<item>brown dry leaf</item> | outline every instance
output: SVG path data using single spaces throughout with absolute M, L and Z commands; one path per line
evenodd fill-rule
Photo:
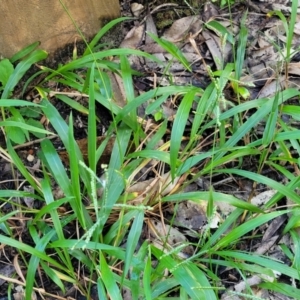
M 113 93 L 113 99 L 114 103 L 118 105 L 119 107 L 123 107 L 127 104 L 127 100 L 126 93 L 124 87 L 122 78 L 117 74 L 113 72 L 109 72 L 107 73 L 110 79 L 111 84 Z
M 202 17 L 205 23 L 206 22 L 207 22 L 215 18 L 215 17 L 220 15 L 219 10 L 218 12 L 217 6 L 213 5 L 211 1 L 207 1 L 205 4 L 204 8 L 204 12 Z
M 131 10 L 132 12 L 135 17 L 139 17 L 143 10 L 144 10 L 144 6 L 141 4 L 135 2 L 133 3 L 132 3 L 130 7 L 131 7 Z
M 175 217 L 174 222 L 175 225 L 195 230 L 197 231 L 203 228 L 204 225 L 207 224 L 206 211 L 206 206 L 204 202 L 202 206 L 201 203 L 197 203 L 196 203 L 192 201 L 185 201 L 180 203 L 179 202 L 176 212 L 171 209 L 170 211 L 171 213 L 176 213 Z
M 33 208 L 34 203 L 35 199 L 31 197 L 24 197 L 24 201 L 27 206 L 27 207 L 32 208 Z M 23 188 L 25 192 L 31 193 L 34 194 L 34 190 L 32 186 L 24 186 Z
M 108 141 L 108 142 L 98 163 L 99 164 L 106 164 L 109 162 L 113 146 L 115 141 L 115 137 L 111 137 Z M 76 141 L 83 156 L 85 163 L 87 163 L 88 153 L 88 142 L 87 138 L 85 138 Z M 61 151 L 60 150 L 59 155 L 63 163 L 67 166 L 69 166 L 69 159 L 67 151 Z M 97 139 L 97 146 L 101 145 L 101 143 L 108 137 L 102 136 L 98 136 Z
M 262 296 L 265 297 L 265 293 L 264 290 L 256 288 L 257 285 L 264 281 L 260 276 L 256 275 L 249 277 L 246 281 L 242 281 L 238 284 L 235 285 L 234 288 L 236 292 L 241 293 L 247 289 L 247 288 L 251 287 L 253 294 L 254 295 L 258 298 L 263 299 L 269 299 L 267 298 L 261 298 Z M 268 277 L 266 281 L 273 282 L 275 279 L 275 275 L 272 279 L 272 277 Z M 266 277 L 268 276 L 263 276 Z
M 205 40 L 205 42 L 209 50 L 217 68 L 219 70 L 223 69 L 223 62 L 226 61 L 231 50 L 231 48 L 228 43 L 226 44 L 225 49 L 221 49 L 221 40 L 218 36 L 211 32 L 207 30 L 203 30 L 202 34 Z
M 188 241 L 186 237 L 180 232 L 175 228 L 168 225 L 163 225 L 160 221 L 156 220 L 152 221 L 148 220 L 148 225 L 150 233 L 152 240 L 156 247 L 160 249 L 166 249 L 169 251 L 172 249 L 182 245 L 188 243 Z M 193 254 L 193 247 L 191 246 L 187 246 L 182 249 L 182 250 L 185 254 L 189 255 L 189 256 Z
M 25 291 L 23 287 L 24 286 L 18 285 L 20 286 L 16 286 L 15 289 L 16 293 L 13 294 L 14 300 L 25 300 Z M 31 295 L 31 300 L 36 300 L 37 298 L 36 293 L 33 291 Z
M 151 33 L 155 35 L 156 36 L 158 36 L 157 29 L 155 23 L 151 14 L 147 17 L 146 22 L 146 31 L 147 33 Z M 145 45 L 152 44 L 153 42 L 152 38 L 147 34 L 145 36 Z
M 122 42 L 120 46 L 120 48 L 126 48 L 137 49 L 138 47 L 141 43 L 143 39 L 145 31 L 145 26 L 144 24 L 142 25 L 136 26 L 131 29 L 127 34 L 125 38 Z
M 277 192 L 276 190 L 267 190 L 257 195 L 251 199 L 251 204 L 256 205 L 254 206 L 260 207 L 266 204 Z
M 175 21 L 169 29 L 163 34 L 162 38 L 163 38 L 171 42 L 176 43 L 182 41 L 183 41 L 187 38 L 190 37 L 190 33 L 193 37 L 195 36 L 201 32 L 203 23 L 200 17 L 201 16 L 188 16 Z
M 4 265 L 4 266 L 0 268 L 0 274 L 4 277 L 11 278 L 12 274 L 16 271 L 15 270 L 14 266 L 10 265 Z M 2 278 L 0 278 L 0 286 L 4 284 L 7 281 Z
M 148 196 L 152 195 L 152 196 L 159 192 L 160 192 L 162 196 L 164 196 L 168 194 L 174 189 L 175 189 L 180 178 L 181 177 L 176 177 L 172 183 L 170 172 L 168 172 L 159 177 L 155 177 L 155 178 L 144 181 L 138 182 L 135 184 L 129 187 L 126 191 L 128 193 L 137 193 L 138 197 L 134 199 L 131 203 L 135 204 L 136 205 L 143 203 L 143 202 Z
M 295 75 L 300 76 L 300 62 L 292 62 L 294 63 L 289 63 L 288 66 L 288 73 L 291 74 Z
M 296 35 L 297 40 L 299 43 L 300 29 L 300 16 L 298 13 L 296 17 L 296 22 L 294 26 L 294 32 Z
M 266 84 L 262 89 L 259 94 L 258 96 L 261 98 L 265 98 L 273 96 L 276 92 L 283 90 L 287 88 L 292 88 L 299 89 L 300 82 L 300 78 L 297 77 L 293 78 L 288 78 L 284 75 L 282 75 L 271 82 Z

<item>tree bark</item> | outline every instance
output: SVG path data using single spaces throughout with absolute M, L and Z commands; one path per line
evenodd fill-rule
M 97 33 L 104 21 L 110 20 L 119 16 L 120 10 L 119 0 L 54 0 L 50 1 L 42 0 L 14 0 L 12 1 L 1 1 L 0 40 L 0 55 L 8 58 L 26 46 L 37 41 L 41 42 L 41 48 L 49 52 L 50 54 L 67 43 L 71 43 L 81 39 L 76 27 L 72 21 L 73 20 L 86 38 L 91 37 Z

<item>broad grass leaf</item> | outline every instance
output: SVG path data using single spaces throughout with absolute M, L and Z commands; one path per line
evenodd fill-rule
M 7 136 L 14 144 L 21 145 L 25 143 L 26 141 L 26 137 L 23 130 L 19 127 L 9 126 L 5 128 Z M 5 121 L 8 122 L 10 121 Z
M 151 262 L 151 248 L 149 245 L 148 248 L 149 249 L 147 257 L 144 259 L 146 260 L 145 262 L 143 278 L 143 282 L 144 292 L 146 300 L 152 300 L 151 293 L 151 273 L 152 269 Z
M 196 108 L 194 121 L 192 125 L 191 133 L 191 137 L 193 137 L 197 135 L 201 129 L 200 130 L 200 125 L 203 123 L 205 118 L 207 118 L 209 110 L 211 109 L 213 103 L 216 103 L 217 93 L 214 83 L 210 83 L 206 88 L 201 97 L 198 101 L 197 108 Z
M 58 94 L 54 96 L 58 99 L 59 99 L 72 108 L 83 114 L 88 115 L 88 109 L 83 106 L 77 101 L 76 101 L 65 95 L 60 95 Z
M 41 219 L 42 219 L 42 217 L 48 214 L 52 214 L 54 212 L 61 206 L 70 200 L 68 198 L 64 198 L 60 199 L 54 201 L 52 193 L 52 191 L 50 188 L 51 193 L 50 195 L 49 190 L 45 191 L 44 189 L 43 192 L 45 196 L 46 203 L 50 203 L 42 207 L 35 216 L 33 220 L 33 223 Z M 56 224 L 55 217 L 52 216 L 53 222 L 53 224 Z M 50 202 L 49 201 L 50 196 L 52 198 L 54 202 Z M 42 189 L 44 184 L 42 181 Z M 58 229 L 57 232 L 59 232 Z
M 2 84 L 2 86 L 5 86 L 7 83 L 14 70 L 14 68 L 11 62 L 7 59 L 4 59 L 0 61 L 0 81 Z
M 47 264 L 42 261 L 40 261 L 41 266 L 44 272 L 46 273 L 47 277 L 51 279 L 55 284 L 55 285 L 59 287 L 64 294 L 65 292 L 65 286 L 61 279 L 57 275 L 57 271 L 50 268 Z M 76 284 L 76 282 L 73 278 L 73 283 Z
M 208 28 L 213 31 L 219 36 L 222 37 L 226 36 L 229 43 L 233 45 L 235 41 L 234 42 L 234 38 L 232 34 L 233 33 L 230 33 L 226 27 L 225 27 L 219 22 L 215 20 L 212 20 L 205 24 L 207 28 Z
M 132 262 L 133 256 L 137 246 L 139 240 L 141 236 L 142 228 L 143 228 L 144 212 L 142 211 L 136 211 L 136 215 L 135 216 L 131 227 L 128 235 L 127 242 L 126 250 L 125 263 L 122 277 L 123 279 L 126 277 Z
M 96 89 L 93 90 L 97 91 L 99 87 L 99 90 L 100 92 L 103 97 L 110 101 L 113 99 L 114 99 L 114 91 L 112 81 L 111 81 L 114 75 L 110 73 L 103 71 L 97 66 L 97 72 L 95 72 L 95 80 L 98 86 Z
M 42 124 L 37 120 L 32 118 L 28 118 L 30 119 L 26 120 L 26 123 L 31 126 L 37 128 L 44 130 L 44 128 Z M 32 131 L 32 134 L 38 138 L 43 138 L 47 135 L 44 133 Z
M 2 213 L 0 213 L 0 228 L 4 233 L 8 235 L 12 235 L 13 234 L 9 223 L 6 223 L 7 220 L 11 218 L 11 217 L 15 215 L 19 215 L 20 213 L 20 211 L 19 210 L 15 210 L 10 212 L 2 216 Z
M 91 241 L 87 242 L 83 240 L 71 239 L 62 239 L 64 240 L 59 240 L 55 241 L 50 244 L 49 243 L 49 248 L 56 248 L 77 249 L 81 249 L 83 248 L 93 250 L 93 251 L 98 250 L 104 253 L 108 253 L 109 255 L 114 256 L 119 259 L 123 261 L 125 260 L 125 251 L 124 249 L 120 247 L 116 247 L 102 243 L 98 242 L 93 242 Z
M 166 87 L 162 87 L 154 89 L 151 90 L 142 94 L 137 97 L 120 110 L 116 113 L 117 115 L 115 119 L 117 123 L 118 122 L 124 119 L 128 113 L 129 114 L 132 110 L 135 110 L 144 103 L 146 102 L 162 95 L 167 95 L 169 96 L 173 94 L 183 94 L 187 93 L 191 90 L 191 86 L 168 86 Z
M 21 251 L 23 251 L 27 253 L 37 257 L 45 261 L 49 262 L 49 264 L 58 268 L 66 272 L 68 272 L 68 270 L 63 267 L 63 266 L 50 256 L 45 253 L 45 252 L 41 250 L 41 251 L 22 242 L 20 242 L 15 239 L 1 235 L 0 236 L 0 243 L 11 246 L 12 247 Z M 47 238 L 51 237 L 52 232 L 49 232 L 49 236 Z M 35 273 L 32 277 L 34 278 Z
M 132 78 L 132 70 L 130 66 L 129 62 L 126 56 L 122 55 L 120 57 L 121 74 L 126 97 L 126 99 L 129 103 L 130 102 L 135 98 L 134 90 L 134 86 Z
M 107 233 L 105 234 L 103 242 L 106 244 L 112 244 L 113 241 L 117 240 L 119 229 L 122 227 L 126 234 L 127 233 L 126 229 L 131 220 L 133 219 L 136 214 L 136 212 L 135 210 L 131 210 L 126 213 L 125 214 L 123 217 L 116 220 L 109 229 Z
M 26 101 L 27 100 L 11 99 L 1 99 L 0 103 L 0 107 L 11 107 L 24 106 L 29 107 L 31 106 L 36 107 L 40 107 L 40 105 L 35 103 Z
M 113 27 L 119 23 L 124 21 L 132 19 L 133 18 L 127 17 L 122 17 L 111 21 L 107 24 L 102 27 L 92 40 L 87 46 L 87 48 L 84 53 L 83 56 L 85 56 L 92 53 L 94 48 L 101 38 L 102 37 Z
M 173 178 L 174 180 L 176 171 L 177 159 L 179 156 L 179 151 L 184 131 L 189 115 L 190 111 L 197 89 L 191 88 L 189 92 L 182 99 L 177 111 L 174 123 L 173 124 L 171 133 L 170 154 L 170 162 L 172 180 Z
M 162 198 L 162 202 L 174 202 L 183 201 L 187 200 L 187 199 L 197 203 L 198 202 L 203 200 L 208 201 L 209 201 L 211 196 L 213 197 L 215 205 L 219 202 L 225 202 L 235 207 L 240 208 L 253 212 L 260 213 L 264 213 L 261 209 L 250 203 L 240 200 L 233 196 L 222 193 L 216 192 L 204 191 L 206 192 L 190 192 L 170 195 Z
M 152 277 L 154 277 L 155 282 L 154 283 L 152 287 L 152 292 L 151 297 L 153 297 L 149 299 L 157 299 L 161 296 L 164 296 L 167 292 L 172 290 L 176 288 L 178 285 L 178 280 L 173 277 L 169 277 L 165 278 L 165 276 L 162 281 L 161 278 L 155 278 L 154 276 L 156 273 L 157 272 L 153 272 Z M 162 276 L 162 273 L 160 273 L 160 276 Z
M 249 253 L 237 251 L 223 250 L 225 251 L 219 251 L 213 252 L 214 255 L 218 255 L 222 257 L 227 261 L 243 261 L 253 263 L 270 269 L 279 273 L 298 280 L 300 279 L 299 274 L 299 270 L 296 269 L 276 260 L 269 258 L 253 253 Z M 217 262 L 210 259 L 207 260 L 208 263 L 215 263 Z M 220 261 L 219 265 L 222 265 L 222 261 Z
M 214 247 L 214 249 L 219 249 L 223 248 L 230 247 L 231 244 L 236 242 L 237 241 L 246 234 L 261 225 L 266 223 L 271 220 L 283 214 L 285 214 L 289 211 L 279 211 L 277 212 L 267 213 L 263 215 L 260 215 L 240 225 L 233 229 L 224 237 L 219 240 Z
M 118 300 L 122 300 L 122 296 L 119 288 L 112 272 L 108 265 L 104 256 L 102 252 L 100 252 L 100 263 L 101 279 L 110 298 L 111 299 Z
M 108 299 L 107 295 L 108 296 L 105 290 L 105 288 L 102 280 L 101 277 L 98 277 L 97 281 L 97 285 L 98 297 L 100 299 L 106 300 Z
M 212 300 L 217 299 L 212 287 L 209 282 L 205 275 L 194 263 L 188 262 L 184 262 L 177 261 L 170 256 L 172 255 L 165 254 L 160 250 L 154 247 L 151 247 L 153 253 L 156 257 L 173 275 L 177 281 L 179 286 L 182 286 L 191 298 L 192 299 L 210 299 Z
M 83 202 L 81 196 L 81 192 L 79 170 L 79 162 L 78 157 L 76 151 L 77 144 L 74 139 L 73 124 L 73 117 L 71 113 L 69 120 L 69 130 L 68 134 L 69 136 L 69 144 L 70 148 L 68 153 L 69 157 L 70 165 L 71 185 L 72 193 L 73 198 L 71 199 L 70 203 L 75 213 L 77 218 L 83 229 L 87 228 L 84 212 L 86 212 L 83 206 Z
M 292 241 L 294 256 L 292 266 L 294 269 L 299 270 L 300 268 L 300 247 L 299 234 L 299 230 L 293 229 L 294 230 L 290 230 L 289 232 L 292 238 L 293 242 Z
M 279 294 L 287 296 L 292 298 L 293 299 L 300 299 L 300 289 L 298 289 L 290 284 L 287 284 L 279 282 L 265 282 L 260 284 L 257 286 L 263 289 L 279 293 Z
M 96 150 L 97 144 L 96 140 L 97 136 L 96 113 L 95 96 L 94 90 L 95 74 L 95 65 L 94 63 L 91 69 L 90 68 L 89 85 L 89 106 L 88 127 L 88 157 L 89 167 L 95 174 L 96 170 Z
M 161 96 L 156 99 L 157 100 L 152 100 L 152 102 L 150 102 L 150 103 L 147 107 L 145 113 L 148 114 L 153 114 L 156 110 L 160 108 L 160 105 L 166 101 L 168 97 L 168 95 L 161 95 Z
M 54 200 L 52 189 L 50 182 L 50 179 L 46 171 L 44 169 L 44 178 L 41 182 L 41 186 L 45 201 L 47 205 L 42 208 L 36 215 L 34 220 L 37 222 L 43 218 L 46 214 L 50 214 L 52 220 L 56 235 L 58 239 L 64 239 L 63 227 L 63 223 L 58 213 L 57 208 L 63 204 L 69 199 L 65 198 L 58 200 Z M 61 257 L 64 256 L 63 260 L 65 261 L 68 269 L 74 271 L 73 266 L 71 262 L 70 256 L 66 248 L 61 251 L 57 251 Z
M 43 112 L 48 119 L 55 130 L 58 134 L 64 145 L 68 152 L 69 146 L 68 131 L 68 127 L 66 123 L 61 116 L 57 110 L 47 99 L 43 99 L 41 103 L 43 106 L 42 108 Z
M 26 192 L 18 190 L 0 190 L 0 198 L 4 198 L 9 197 L 7 198 L 14 197 L 19 197 L 21 198 L 28 197 L 39 200 L 39 201 L 43 201 L 44 199 L 44 198 L 39 196 L 39 195 Z
M 24 177 L 35 190 L 35 191 L 41 195 L 42 194 L 40 189 L 39 185 L 33 177 L 32 175 L 27 169 L 15 151 L 11 144 L 10 140 L 8 140 L 6 141 L 8 152 L 14 164 L 17 168 L 18 170 Z
M 92 63 L 95 61 L 100 60 L 104 58 L 115 56 L 125 55 L 126 56 L 132 55 L 141 56 L 147 58 L 156 62 L 160 64 L 162 64 L 162 62 L 157 58 L 155 56 L 139 50 L 123 48 L 119 48 L 117 49 L 113 49 L 105 50 L 98 52 L 86 55 L 67 64 L 60 67 L 56 72 L 59 73 L 63 73 L 67 71 L 69 71 L 80 68 L 84 68 L 88 66 L 88 64 Z M 57 74 L 52 74 L 51 76 L 47 77 L 47 81 L 48 80 Z
M 125 178 L 121 171 L 120 173 L 125 156 L 129 143 L 130 145 L 131 130 L 130 130 L 124 126 L 126 128 L 119 128 L 117 132 L 116 140 L 114 144 L 109 164 L 105 174 L 106 178 L 105 192 L 105 196 L 101 198 L 102 212 L 101 221 L 98 228 L 101 232 L 107 220 L 114 205 L 118 200 L 125 186 Z
M 243 16 L 241 20 L 241 23 L 239 35 L 238 44 L 236 56 L 235 65 L 235 79 L 238 80 L 240 79 L 242 73 L 242 69 L 244 64 L 245 58 L 245 54 L 247 43 L 248 34 L 248 30 L 245 25 L 246 15 L 247 17 L 247 11 Z
M 121 55 L 120 57 L 121 67 L 121 73 L 125 95 L 126 100 L 128 103 L 132 102 L 135 98 L 134 86 L 132 76 L 132 70 L 130 66 L 129 62 L 126 56 Z M 131 119 L 134 126 L 132 129 L 133 129 L 134 139 L 138 143 L 139 142 L 139 138 L 138 136 L 139 132 L 138 127 L 139 127 L 137 121 L 136 123 L 137 117 L 137 113 L 135 109 L 134 109 L 130 111 L 129 115 Z
M 270 101 L 264 103 L 256 112 L 251 115 L 247 121 L 243 124 L 238 129 L 227 141 L 222 148 L 225 151 L 221 151 L 216 154 L 214 158 L 215 160 L 220 158 L 227 152 L 226 149 L 235 146 L 245 135 L 251 131 L 253 127 L 257 125 L 260 121 L 264 119 L 267 114 L 271 112 L 273 101 L 268 100 Z M 293 90 L 288 91 L 290 92 L 284 93 L 284 91 L 281 95 L 282 97 L 279 96 L 279 101 L 278 105 L 287 100 L 293 95 L 295 96 L 300 94 L 299 91 Z M 224 118 L 221 113 L 220 120 L 223 120 Z M 232 108 L 231 113 L 233 110 Z
M 47 57 L 47 53 L 45 51 L 41 50 L 35 50 L 27 57 L 24 60 L 20 61 L 9 78 L 2 93 L 1 98 L 1 99 L 5 99 L 9 98 L 10 95 L 14 88 L 18 83 L 23 76 L 32 65 L 37 62 L 46 58 Z
M 53 135 L 53 133 L 42 128 L 35 127 L 25 123 L 17 121 L 2 121 L 1 123 L 0 121 L 0 126 L 11 126 L 17 128 L 19 128 L 25 130 L 31 131 L 37 133 Z
M 40 42 L 35 42 L 31 44 L 22 49 L 11 57 L 10 59 L 11 63 L 15 63 L 16 61 L 21 59 L 23 58 L 35 50 L 40 44 Z
M 217 173 L 222 173 L 235 174 L 252 180 L 268 186 L 277 191 L 283 195 L 290 198 L 293 201 L 298 204 L 300 204 L 300 196 L 296 193 L 290 188 L 276 181 L 262 175 L 248 171 L 244 170 L 232 169 L 221 169 L 217 171 L 219 172 Z
M 69 153 L 70 149 L 68 130 L 69 130 L 67 125 L 57 110 L 47 99 L 43 98 L 42 103 L 42 110 L 47 118 L 48 118 L 55 130 L 59 136 L 65 147 L 67 152 Z M 81 166 L 80 169 L 80 175 L 85 185 L 85 186 L 88 190 L 90 193 L 90 179 L 86 171 Z M 83 161 L 82 153 L 81 153 L 77 144 L 74 144 L 75 149 L 77 157 L 76 159 L 79 161 Z
M 157 150 L 140 150 L 142 151 L 137 151 L 128 155 L 128 158 L 143 157 L 149 159 L 153 159 L 167 163 L 169 166 L 170 164 L 170 156 L 168 152 Z M 178 159 L 176 162 L 176 166 L 177 166 L 181 163 L 180 162 Z
M 25 299 L 32 299 L 33 286 L 35 281 L 35 277 L 40 260 L 40 257 L 37 256 L 32 253 L 31 258 L 30 258 L 27 270 L 26 278 L 26 282 Z M 53 230 L 49 232 L 39 240 L 36 244 L 35 248 L 37 251 L 44 252 L 48 244 L 52 237 L 55 233 L 55 230 Z M 34 228 L 33 226 L 29 226 L 29 230 L 33 230 Z
M 52 144 L 49 140 L 43 140 L 41 143 L 41 149 L 40 156 L 42 160 L 46 165 L 50 171 L 52 175 L 66 196 L 67 197 L 73 197 L 71 183 L 65 169 L 59 156 L 56 150 Z
M 242 112 L 255 108 L 259 111 L 260 110 L 267 109 L 268 112 L 270 112 L 274 100 L 274 96 L 269 98 L 264 98 L 251 101 L 246 101 L 246 102 L 236 106 L 222 113 L 219 118 L 220 121 L 226 120 L 231 117 L 233 117 L 237 115 Z M 299 90 L 294 89 L 290 88 L 292 89 L 287 89 L 279 93 L 278 105 L 282 104 L 286 101 L 294 97 L 296 97 L 300 95 L 300 94 Z M 203 125 L 203 130 L 209 128 L 215 124 L 215 120 L 213 120 Z M 267 113 L 266 114 L 262 116 L 264 117 Z M 268 105 L 266 106 L 263 105 Z
M 162 38 L 159 38 L 153 34 L 149 32 L 146 33 L 158 44 L 164 49 L 168 52 L 175 58 L 189 71 L 191 71 L 191 69 L 190 65 L 188 61 L 178 47 L 173 43 Z
M 155 149 L 165 134 L 167 130 L 168 121 L 166 118 L 164 121 L 160 123 L 158 130 L 156 130 L 155 134 L 150 136 L 147 142 L 146 146 L 146 150 L 150 150 Z
M 269 147 L 267 146 L 270 145 L 274 139 L 274 135 L 276 134 L 276 127 L 278 116 L 279 111 L 278 108 L 278 94 L 277 92 L 274 98 L 272 109 L 269 116 L 268 117 L 263 135 L 262 141 L 262 145 L 265 147 Z

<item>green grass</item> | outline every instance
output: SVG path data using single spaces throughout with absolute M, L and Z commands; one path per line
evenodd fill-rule
M 0 190 L 1 205 L 11 202 L 13 210 L 5 215 L 0 209 L 0 243 L 13 248 L 18 254 L 18 262 L 25 275 L 25 298 L 30 299 L 33 291 L 39 288 L 38 277 L 39 271 L 65 294 L 67 284 L 75 285 L 79 291 L 89 299 L 92 285 L 96 285 L 99 299 L 123 299 L 124 288 L 130 290 L 133 299 L 219 299 L 220 292 L 226 289 L 219 275 L 219 269 L 223 267 L 233 268 L 242 279 L 250 275 L 269 276 L 274 282 L 263 280 L 259 287 L 299 299 L 300 290 L 276 279 L 275 273 L 280 273 L 296 283 L 299 279 L 299 238 L 297 234 L 300 198 L 297 192 L 300 182 L 298 175 L 286 169 L 285 165 L 299 167 L 299 128 L 281 121 L 282 112 L 297 122 L 300 118 L 299 106 L 287 102 L 291 99 L 299 100 L 300 92 L 295 89 L 285 89 L 268 98 L 244 101 L 242 97 L 247 93 L 240 80 L 245 53 L 248 32 L 242 20 L 240 36 L 236 41 L 228 34 L 228 41 L 235 46 L 234 62 L 224 65 L 221 71 L 206 70 L 212 81 L 204 90 L 191 86 L 171 86 L 154 88 L 138 96 L 134 94 L 133 77 L 137 73 L 129 66 L 128 55 L 136 54 L 157 61 L 152 55 L 133 49 L 94 49 L 102 36 L 113 26 L 126 19 L 121 18 L 106 25 L 87 46 L 83 55 L 54 70 L 44 67 L 29 79 L 25 86 L 36 76 L 46 72 L 45 80 L 36 88 L 42 100 L 38 105 L 21 99 L 12 99 L 14 89 L 31 66 L 45 58 L 47 54 L 41 50 L 35 50 L 36 44 L 31 45 L 13 57 L 0 62 L 2 90 L 0 125 L 6 138 L 6 146 L 0 149 L 1 154 L 33 189 L 31 194 L 20 189 Z M 168 235 L 158 235 L 162 248 L 145 234 L 153 219 L 160 220 L 167 206 L 174 205 L 174 217 L 164 222 L 173 225 L 178 204 L 188 199 L 198 204 L 207 203 L 207 216 L 209 220 L 215 215 L 217 203 L 224 202 L 233 206 L 232 212 L 221 221 L 218 228 L 194 232 L 194 238 L 180 245 L 169 245 Z M 231 194 L 214 190 L 187 192 L 183 190 L 199 178 L 208 177 L 212 184 L 214 174 L 224 174 L 262 184 L 276 191 L 273 197 L 260 208 Z M 289 217 L 283 232 L 291 237 L 296 247 L 282 246 L 282 250 L 291 262 L 290 266 L 270 257 L 243 250 L 240 243 L 255 241 L 257 229 L 287 212 Z M 50 100 L 47 84 L 50 80 L 64 85 L 71 90 L 88 95 L 88 107 L 84 107 L 68 96 L 59 94 L 56 98 L 88 117 L 87 139 L 88 143 L 88 161 L 86 165 L 74 136 L 74 119 L 71 112 L 67 123 Z M 36 137 L 42 138 L 40 145 L 41 172 L 38 177 L 32 173 L 19 156 L 14 146 Z M 148 116 L 153 119 L 162 102 L 171 97 L 176 97 L 178 108 L 171 127 L 161 114 L 150 131 L 143 125 Z M 112 121 L 106 133 L 107 137 L 98 148 L 96 141 L 98 119 L 95 108 L 97 101 L 112 114 Z M 117 73 L 122 79 L 127 102 L 121 108 L 115 101 L 108 72 Z M 137 176 L 151 161 L 155 179 L 141 193 L 131 189 L 138 183 Z M 108 139 L 113 136 L 115 140 L 110 159 L 101 178 L 94 175 Z M 151 36 L 189 71 L 189 64 L 180 50 L 170 42 Z M 56 148 L 48 137 L 55 134 L 61 140 L 69 155 L 70 162 L 69 171 L 65 169 Z M 292 56 L 291 41 L 293 37 L 286 18 L 279 14 L 286 27 L 287 37 L 285 63 L 289 63 Z M 239 100 L 222 109 L 225 102 L 224 89 L 231 84 Z M 263 168 L 272 168 L 287 178 L 285 183 L 278 182 L 262 174 Z M 10 220 L 23 219 L 23 230 L 30 239 L 22 240 L 22 234 L 13 229 Z M 31 197 L 41 205 L 39 209 L 24 207 L 23 197 Z M 55 133 L 35 124 L 41 117 L 45 116 Z M 254 171 L 241 168 L 245 160 L 258 161 Z M 255 137 L 256 127 L 261 122 L 266 124 L 262 137 Z M 143 119 L 138 118 L 137 110 L 143 104 L 148 105 Z M 54 199 L 53 188 L 56 184 L 64 195 L 58 199 Z M 284 195 L 294 206 L 279 208 Z M 185 246 L 193 246 L 193 254 L 183 257 Z M 222 32 L 224 28 L 215 21 L 208 26 Z M 244 293 L 245 298 L 256 297 L 249 286 Z M 292 14 L 289 25 L 294 25 L 296 14 Z M 192 113 L 194 118 L 192 124 L 188 125 Z M 138 149 L 129 154 L 132 145 Z M 34 113 L 30 116 L 24 107 Z M 119 59 L 111 62 L 111 56 Z M 161 176 L 169 171 L 169 176 Z M 43 294 L 52 291 L 39 291 Z

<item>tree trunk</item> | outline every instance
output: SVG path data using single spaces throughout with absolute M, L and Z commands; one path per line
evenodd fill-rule
M 11 1 L 1 1 L 0 40 L 0 55 L 8 58 L 26 46 L 37 41 L 41 41 L 41 48 L 51 53 L 66 44 L 74 42 L 81 39 L 76 28 L 71 19 L 73 19 L 78 27 L 86 38 L 91 37 L 97 33 L 104 21 L 110 20 L 119 16 L 120 8 L 118 0 L 54 0 L 50 1 L 40 0 L 15 0 Z

